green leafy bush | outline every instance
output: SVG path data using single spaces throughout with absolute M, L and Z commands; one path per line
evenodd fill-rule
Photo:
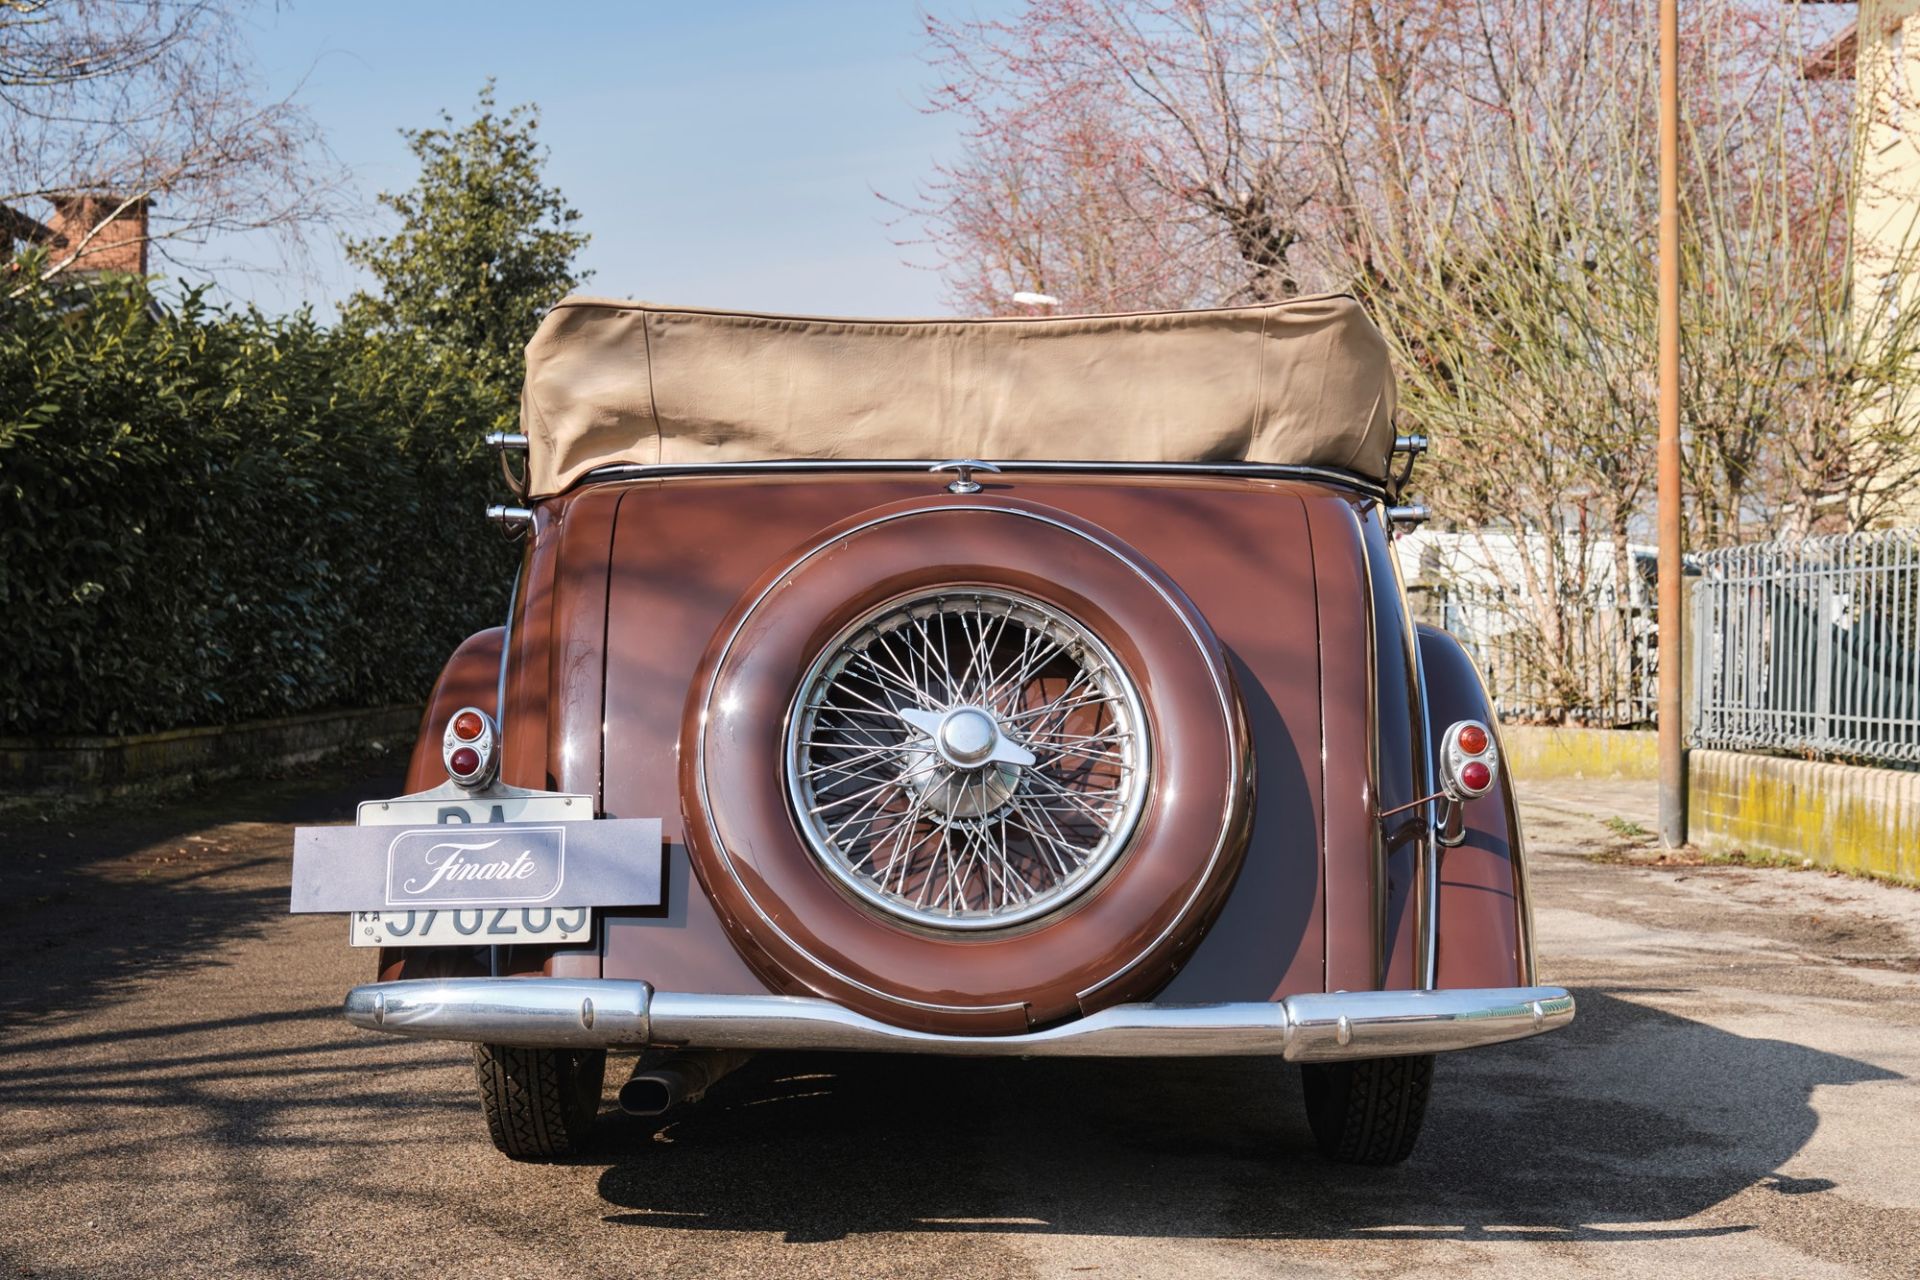
M 138 281 L 28 294 L 0 304 L 0 734 L 131 732 L 422 699 L 457 641 L 503 617 L 515 553 L 480 518 L 495 473 L 479 439 L 517 390 L 482 382 L 456 357 L 410 336 L 328 332 L 305 314 L 283 319 L 211 308 L 197 292 L 163 306 Z

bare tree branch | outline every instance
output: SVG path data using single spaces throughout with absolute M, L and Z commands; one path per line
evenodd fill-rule
M 78 268 L 125 244 L 125 226 L 111 237 L 104 227 L 146 211 L 144 238 L 160 254 L 178 262 L 219 232 L 264 231 L 298 254 L 307 229 L 333 221 L 347 205 L 343 177 L 310 116 L 291 99 L 262 94 L 240 19 L 250 0 L 5 0 L 0 5 L 0 205 L 35 218 L 53 200 L 78 195 L 105 197 L 87 207 L 107 210 L 103 220 L 50 247 L 33 280 L 16 282 L 13 292 Z

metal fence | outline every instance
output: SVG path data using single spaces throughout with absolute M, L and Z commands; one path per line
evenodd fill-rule
M 1698 556 L 1701 573 L 1693 588 L 1691 746 L 1794 751 L 1902 765 L 1920 764 L 1920 530 L 1905 529 L 1726 548 Z
M 1415 612 L 1456 635 L 1480 667 L 1501 720 L 1570 723 L 1596 727 L 1632 727 L 1653 723 L 1657 707 L 1658 638 L 1652 602 L 1634 603 L 1608 587 L 1562 597 L 1546 620 L 1499 589 L 1453 583 L 1415 594 Z

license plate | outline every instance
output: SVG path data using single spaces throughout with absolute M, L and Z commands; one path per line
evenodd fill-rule
M 367 911 L 352 913 L 349 940 L 355 947 L 383 947 L 584 943 L 592 937 L 592 911 L 588 908 L 512 907 Z M 357 826 L 408 826 L 521 822 L 590 821 L 594 815 L 591 796 L 547 794 L 520 797 L 405 799 L 362 802 L 357 809 Z
M 357 826 L 417 826 L 452 823 L 475 823 L 585 821 L 594 818 L 591 795 L 540 794 L 519 797 L 398 799 L 361 802 L 357 810 Z
M 592 911 L 588 908 L 518 907 L 368 911 L 352 913 L 350 943 L 357 947 L 455 946 L 574 943 L 590 940 L 592 933 Z

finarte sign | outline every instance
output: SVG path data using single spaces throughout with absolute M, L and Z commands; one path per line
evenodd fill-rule
M 470 905 L 532 906 L 552 901 L 564 880 L 568 829 L 558 824 L 550 826 L 518 826 L 495 834 L 484 826 L 400 831 L 387 850 L 387 907 Z
M 598 819 L 555 823 L 450 823 L 422 826 L 340 826 L 296 828 L 290 910 L 296 913 L 340 913 L 411 908 L 554 907 L 647 907 L 661 904 L 665 848 L 658 819 Z

